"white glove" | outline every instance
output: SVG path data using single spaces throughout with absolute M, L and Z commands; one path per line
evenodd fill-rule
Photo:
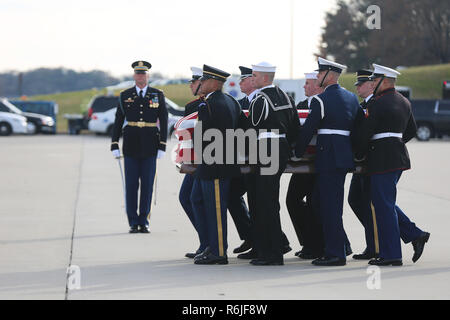
M 158 159 L 160 159 L 164 157 L 165 153 L 165 151 L 159 150 L 158 149 L 157 158 Z
M 120 150 L 118 149 L 114 149 L 116 150 L 112 150 L 113 157 L 116 159 L 119 159 L 121 157 Z

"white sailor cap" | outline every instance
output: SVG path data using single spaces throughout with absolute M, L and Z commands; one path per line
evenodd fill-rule
M 252 70 L 256 72 L 260 72 L 275 73 L 276 69 L 276 66 L 274 66 L 267 62 L 261 62 L 255 65 L 252 65 Z
M 318 76 L 318 72 L 316 71 L 315 71 L 308 73 L 304 73 L 305 77 L 305 79 L 318 79 L 317 74 Z
M 400 76 L 400 72 L 397 71 L 388 67 L 383 66 L 376 64 L 372 64 L 374 68 L 373 74 L 372 74 L 370 78 L 373 79 L 383 76 L 388 78 L 392 78 L 396 79 L 399 74 Z
M 342 73 L 343 70 L 347 69 L 347 66 L 334 62 L 319 57 L 318 60 L 319 69 L 315 71 L 324 71 L 328 70 L 333 71 L 338 73 Z
M 189 68 L 191 69 L 192 73 L 192 77 L 191 81 L 194 81 L 200 79 L 201 76 L 202 78 L 203 72 L 202 68 L 194 67 Z

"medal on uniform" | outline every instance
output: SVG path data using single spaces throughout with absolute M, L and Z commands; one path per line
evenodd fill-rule
M 149 107 L 152 108 L 158 108 L 159 104 L 158 101 L 158 97 L 156 97 L 158 96 L 154 97 L 149 101 L 150 103 Z

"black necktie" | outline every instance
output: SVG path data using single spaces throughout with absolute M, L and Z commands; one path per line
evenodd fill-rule
M 143 98 L 143 90 L 140 90 L 139 96 L 141 97 L 139 98 Z

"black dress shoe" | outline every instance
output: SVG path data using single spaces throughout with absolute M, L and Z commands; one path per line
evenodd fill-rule
M 367 248 L 363 253 L 359 254 L 356 254 L 352 256 L 353 259 L 358 260 L 368 260 L 372 259 L 376 257 L 375 253 L 371 253 L 367 251 Z
M 307 260 L 311 260 L 316 259 L 320 257 L 320 255 L 317 255 L 313 253 L 309 253 L 305 252 L 305 253 L 302 252 L 297 256 L 301 259 Z
M 150 232 L 147 227 L 148 226 L 142 225 L 140 225 L 139 228 L 139 233 L 150 233 Z
M 193 259 L 194 258 L 203 251 L 198 250 L 194 253 L 187 253 L 186 252 L 185 257 Z
M 129 229 L 129 233 L 137 233 L 139 232 L 138 227 L 139 226 L 131 226 L 130 231 Z
M 400 259 L 388 259 L 380 258 L 376 258 L 369 261 L 370 266 L 371 265 L 382 266 L 402 266 L 402 260 Z
M 250 260 L 250 264 L 257 266 L 267 266 L 280 265 L 284 265 L 283 261 L 277 260 L 271 260 L 259 259 L 255 259 L 251 261 Z
M 289 245 L 285 245 L 283 248 L 283 254 L 285 254 L 291 251 L 292 249 Z
M 295 256 L 299 257 L 299 258 L 307 260 L 316 259 L 322 256 L 318 254 L 316 254 L 312 251 L 307 248 L 304 247 L 303 249 L 295 254 Z
M 336 257 L 322 257 L 312 261 L 312 264 L 319 266 L 342 266 L 346 265 L 346 259 L 344 259 Z
M 429 239 L 430 235 L 431 234 L 427 232 L 423 232 L 421 236 L 417 239 L 412 241 L 412 243 L 414 250 L 414 254 L 412 260 L 415 263 L 421 256 L 423 252 L 425 244 Z
M 206 247 L 203 251 L 199 250 L 197 251 L 201 251 L 201 252 L 197 254 L 194 258 L 194 262 L 196 259 L 200 259 L 204 256 L 208 255 L 210 252 L 210 251 L 209 247 Z
M 239 254 L 237 257 L 239 259 L 253 259 L 257 258 L 257 253 L 255 249 L 253 249 L 248 252 Z
M 245 240 L 241 245 L 233 250 L 233 253 L 238 254 L 236 253 L 241 253 L 247 251 L 252 248 L 252 244 L 249 241 Z
M 228 264 L 227 256 L 216 256 L 210 253 L 208 254 L 199 256 L 194 259 L 194 263 L 196 264 L 203 265 L 209 265 L 216 264 L 223 265 Z
M 353 252 L 350 245 L 348 247 L 346 246 L 345 248 L 346 252 L 346 256 L 348 256 L 352 254 Z

